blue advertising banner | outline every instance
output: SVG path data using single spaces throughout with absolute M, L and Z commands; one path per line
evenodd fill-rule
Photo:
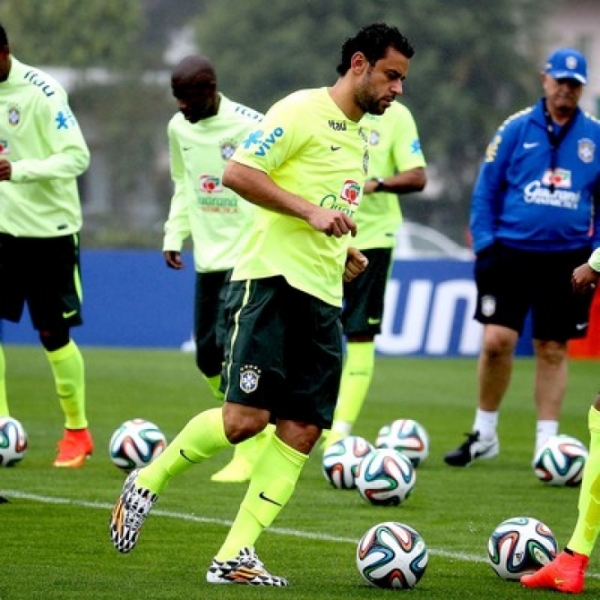
M 73 336 L 79 345 L 126 347 L 180 348 L 191 336 L 193 314 L 194 274 L 192 253 L 184 253 L 185 269 L 179 272 L 166 268 L 161 251 L 83 250 L 82 265 L 84 300 L 83 309 L 84 325 L 73 330 Z M 477 297 L 472 275 L 472 261 L 444 260 L 395 260 L 386 294 L 386 305 L 381 334 L 375 339 L 378 354 L 387 356 L 406 355 L 440 357 L 478 356 L 481 340 L 481 326 L 472 319 Z M 2 338 L 5 343 L 24 344 L 37 344 L 38 340 L 26 313 L 19 325 L 2 321 Z M 529 335 L 524 335 L 517 351 L 521 355 L 531 355 Z

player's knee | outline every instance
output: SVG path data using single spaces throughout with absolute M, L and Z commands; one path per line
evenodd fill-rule
M 39 338 L 44 348 L 49 352 L 57 350 L 67 345 L 70 340 L 69 328 L 66 328 L 61 330 L 40 330 L 39 334 Z
M 226 436 L 231 443 L 238 443 L 247 439 L 263 431 L 269 422 L 269 413 L 267 410 L 250 407 L 235 403 L 226 402 L 223 411 L 224 427 Z

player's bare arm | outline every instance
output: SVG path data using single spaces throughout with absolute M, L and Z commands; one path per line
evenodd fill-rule
M 12 172 L 12 168 L 11 163 L 7 160 L 0 160 L 0 181 L 5 181 L 11 179 Z
M 356 224 L 351 218 L 340 211 L 318 207 L 298 195 L 288 192 L 279 186 L 265 173 L 259 170 L 230 160 L 224 171 L 222 180 L 223 184 L 247 200 L 263 208 L 303 219 L 313 227 L 329 236 L 340 237 L 349 233 L 356 236 Z
M 349 247 L 348 249 L 347 256 L 343 278 L 344 283 L 348 283 L 354 279 L 366 269 L 368 265 L 368 259 L 357 248 Z

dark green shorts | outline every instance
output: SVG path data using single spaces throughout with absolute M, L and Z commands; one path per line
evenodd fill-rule
M 0 318 L 16 322 L 20 321 L 26 301 L 33 325 L 36 330 L 50 330 L 82 325 L 81 308 L 81 293 L 79 235 L 75 234 L 57 238 L 22 238 L 0 233 Z
M 342 363 L 342 348 L 340 310 L 290 286 L 284 278 L 280 276 L 241 282 L 237 281 L 230 283 L 227 307 L 229 312 L 225 367 L 223 376 L 226 401 L 238 403 L 269 410 L 273 419 L 287 419 L 316 425 L 322 428 L 330 427 L 339 389 Z
M 194 336 L 196 343 L 196 363 L 201 372 L 208 377 L 218 376 L 223 366 L 224 346 L 226 333 L 225 326 L 225 308 L 226 292 L 232 270 L 202 273 L 196 273 L 195 288 L 194 319 Z
M 391 266 L 392 256 L 392 248 L 378 248 L 361 251 L 369 261 L 367 269 L 350 282 L 344 285 L 344 307 L 342 315 L 342 322 L 345 335 L 349 337 L 360 335 L 369 335 L 374 336 L 380 333 L 384 309 L 385 292 Z

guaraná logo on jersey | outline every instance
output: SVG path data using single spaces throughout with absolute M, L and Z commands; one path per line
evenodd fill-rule
M 220 178 L 217 176 L 205 174 L 199 177 L 199 185 L 200 191 L 209 194 L 217 193 L 222 191 L 223 189 Z
M 542 184 L 549 187 L 554 186 L 555 188 L 570 189 L 572 182 L 571 171 L 558 168 L 553 170 L 547 169 L 542 178 Z
M 0 139 L 0 155 L 6 155 L 10 154 L 9 144 L 8 140 L 2 139 Z
M 265 156 L 266 154 L 277 141 L 280 138 L 284 135 L 284 129 L 281 127 L 275 127 L 272 131 L 267 134 L 262 130 L 256 130 L 253 132 L 244 140 L 243 145 L 245 149 L 252 149 L 256 147 L 258 148 L 253 151 L 256 156 Z
M 341 190 L 340 197 L 351 205 L 358 205 L 360 200 L 360 196 L 361 188 L 359 184 L 355 181 L 351 180 L 346 180 L 343 185 Z

